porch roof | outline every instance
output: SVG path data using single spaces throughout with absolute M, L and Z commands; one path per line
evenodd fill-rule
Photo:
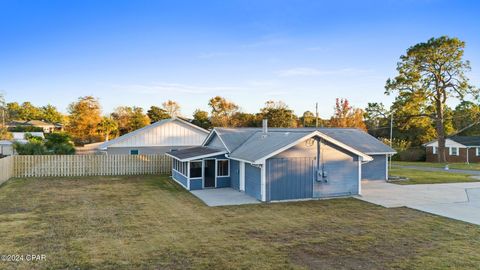
M 188 161 L 215 156 L 228 153 L 224 150 L 221 150 L 213 148 L 202 146 L 197 146 L 199 147 L 194 147 L 173 151 L 167 152 L 166 154 L 180 161 Z

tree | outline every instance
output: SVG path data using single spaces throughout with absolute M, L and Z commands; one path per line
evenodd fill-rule
M 101 115 L 101 108 L 98 100 L 91 96 L 86 96 L 84 97 L 80 97 L 77 102 L 71 103 L 68 108 L 69 114 L 69 122 L 66 129 L 72 136 L 76 144 L 84 144 L 96 142 L 102 140 L 98 133 L 98 126 L 100 123 L 102 118 Z
M 28 121 L 31 120 L 41 120 L 42 118 L 42 110 L 39 108 L 35 106 L 30 102 L 23 102 L 21 106 L 20 116 L 19 114 L 20 119 Z
M 171 118 L 176 117 L 180 115 L 180 106 L 177 102 L 170 100 L 167 101 L 161 104 L 163 108 Z
M 16 102 L 9 102 L 11 103 L 7 103 L 7 118 L 10 120 L 14 120 L 21 119 L 21 116 L 20 118 L 22 107 Z
M 63 123 L 64 121 L 63 122 L 64 117 L 62 113 L 59 112 L 55 106 L 49 104 L 40 108 L 41 112 L 41 117 L 44 121 L 52 123 Z
M 209 118 L 208 113 L 208 112 L 200 110 L 201 109 L 196 109 L 193 114 L 193 119 L 192 123 L 205 129 L 207 129 L 211 128 L 212 125 Z
M 145 126 L 150 123 L 150 119 L 143 113 L 143 108 L 137 107 L 121 106 L 116 108 L 114 112 L 111 115 L 112 119 L 117 123 L 120 136 Z
M 110 136 L 114 136 L 117 135 L 118 131 L 118 125 L 116 121 L 110 117 L 104 116 L 103 116 L 101 121 L 98 126 L 98 132 L 103 136 L 105 141 L 109 141 L 110 137 Z
M 12 138 L 11 137 L 11 136 L 7 129 L 6 125 L 7 113 L 7 107 L 3 94 L 0 93 L 0 140 L 4 140 Z
M 48 152 L 52 154 L 63 155 L 71 155 L 75 154 L 75 149 L 74 144 L 69 134 L 62 132 L 53 132 L 55 133 L 50 133 L 46 134 L 45 146 Z
M 262 122 L 259 116 L 254 114 L 241 112 L 237 112 L 233 114 L 231 118 L 232 118 L 231 122 L 233 127 L 256 127 L 260 125 L 258 124 Z
M 260 110 L 259 117 L 269 120 L 268 125 L 271 127 L 286 127 L 284 128 L 293 127 L 297 127 L 297 117 L 289 107 L 282 101 L 273 101 L 271 100 L 266 102 L 264 107 Z
M 456 132 L 462 135 L 467 136 L 480 136 L 480 105 L 470 101 L 463 101 L 456 106 L 453 112 L 452 122 Z
M 363 110 L 356 108 L 352 107 L 347 99 L 343 99 L 337 98 L 336 103 L 334 109 L 334 114 L 330 120 L 330 127 L 345 127 L 358 128 L 366 131 L 366 126 L 363 120 L 363 116 L 364 114 Z
M 214 127 L 215 126 L 225 127 L 232 126 L 232 117 L 239 109 L 238 105 L 220 96 L 216 96 L 210 100 L 208 105 L 212 108 L 211 113 L 212 113 L 211 122 Z
M 401 56 L 397 66 L 398 75 L 393 79 L 388 79 L 386 83 L 386 94 L 396 93 L 404 98 L 405 101 L 413 103 L 420 108 L 431 107 L 433 113 L 426 112 L 426 113 L 421 112 L 418 116 L 427 117 L 433 119 L 435 123 L 436 134 L 438 141 L 438 162 L 446 162 L 445 147 L 446 136 L 445 123 L 445 110 L 447 101 L 452 98 L 456 98 L 462 100 L 469 95 L 477 97 L 479 92 L 476 88 L 470 85 L 465 73 L 470 70 L 470 65 L 468 61 L 464 61 L 463 58 L 465 43 L 457 38 L 450 38 L 446 36 L 438 38 L 432 38 L 426 42 L 417 44 L 409 48 L 406 54 Z
M 156 106 L 151 106 L 149 110 L 148 109 L 147 114 L 152 124 L 161 120 L 170 118 L 170 116 L 168 112 L 166 110 Z
M 368 131 L 368 133 L 375 137 L 380 138 L 389 138 L 390 132 L 390 120 L 391 112 L 385 108 L 384 104 L 380 103 L 369 103 L 365 109 L 364 117 L 364 121 Z
M 139 129 L 150 124 L 150 120 L 147 115 L 146 116 L 143 112 L 143 109 L 140 107 L 133 107 L 132 113 L 130 121 L 130 127 L 131 131 Z

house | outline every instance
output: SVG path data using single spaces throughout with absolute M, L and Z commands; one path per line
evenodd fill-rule
M 207 136 L 209 132 L 206 130 L 180 118 L 171 118 L 162 120 L 119 137 L 101 144 L 97 149 L 109 155 L 116 154 L 132 155 L 145 154 L 163 154 L 169 151 L 181 149 L 201 145 Z
M 480 136 L 453 136 L 447 138 L 445 146 L 446 148 L 446 162 L 464 162 L 468 163 L 473 162 L 480 162 Z M 434 140 L 425 144 L 424 145 L 426 149 L 426 162 L 438 162 L 438 140 Z
M 45 138 L 43 132 L 13 132 L 11 133 L 13 138 L 12 139 L 13 142 L 26 143 L 28 142 L 27 135 L 30 135 L 35 137 L 39 137 L 43 139 Z
M 13 155 L 14 151 L 13 150 L 13 144 L 11 141 L 5 140 L 0 140 L 0 157 L 4 156 L 8 156 Z
M 265 121 L 262 128 L 214 128 L 210 133 L 201 146 L 168 152 L 167 155 L 173 157 L 172 178 L 188 190 L 229 187 L 243 192 L 261 201 L 269 201 L 292 200 L 356 195 L 361 194 L 361 179 L 384 180 L 388 177 L 388 156 L 396 152 L 368 134 L 356 129 L 326 128 L 275 128 L 269 129 Z
M 16 120 L 8 123 L 7 126 L 9 129 L 13 129 L 17 127 L 32 127 L 44 129 L 43 130 L 44 133 L 50 133 L 57 130 L 63 130 L 63 126 L 60 124 L 54 124 L 39 120 L 31 120 L 27 121 L 21 120 Z

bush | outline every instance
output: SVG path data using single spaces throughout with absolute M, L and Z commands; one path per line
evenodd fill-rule
M 73 144 L 69 135 L 65 133 L 51 133 L 46 135 L 45 141 L 43 138 L 33 136 L 29 134 L 25 135 L 28 142 L 24 144 L 18 143 L 18 142 L 14 144 L 14 148 L 19 155 L 43 155 L 50 154 L 67 155 L 71 155 L 75 154 L 75 149 Z
M 424 148 L 422 147 L 417 147 L 415 148 L 410 148 L 399 152 L 392 157 L 392 160 L 399 161 L 425 161 L 426 159 L 426 153 Z

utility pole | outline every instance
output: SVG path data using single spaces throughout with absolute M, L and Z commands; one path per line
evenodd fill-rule
M 318 102 L 316 102 L 316 115 L 315 113 L 316 119 L 315 120 L 317 121 L 315 122 L 316 124 L 316 128 L 318 128 Z

